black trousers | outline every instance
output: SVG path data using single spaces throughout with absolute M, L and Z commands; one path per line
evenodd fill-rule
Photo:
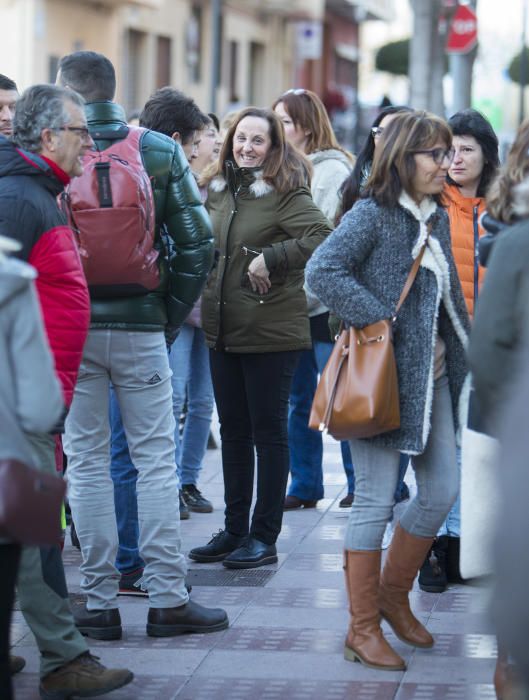
M 210 355 L 212 378 L 220 425 L 225 496 L 225 526 L 227 531 L 238 536 L 250 535 L 267 544 L 274 544 L 281 530 L 284 501 L 289 470 L 288 425 L 288 403 L 292 379 L 300 353 L 296 351 L 238 354 L 211 350 Z M 250 525 L 249 519 L 253 493 L 254 467 L 254 447 L 257 454 L 257 498 Z
M 1 544 L 0 549 L 0 663 L 0 699 L 5 700 L 12 700 L 13 697 L 9 664 L 9 638 L 10 624 L 15 592 L 15 586 L 21 550 L 19 544 Z

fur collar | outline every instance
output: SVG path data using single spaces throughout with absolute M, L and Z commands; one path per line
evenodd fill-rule
M 254 178 L 247 189 L 257 198 L 263 197 L 274 191 L 273 187 L 263 179 L 263 170 L 258 170 L 253 174 Z M 227 187 L 227 182 L 224 175 L 217 175 L 210 181 L 209 188 L 214 192 L 223 192 Z
M 436 202 L 431 197 L 424 197 L 419 205 L 413 200 L 407 192 L 403 191 L 399 197 L 399 204 L 411 214 L 420 224 L 419 235 L 414 245 L 412 252 L 412 258 L 415 259 L 419 253 L 426 240 L 428 235 L 427 222 L 430 217 L 434 214 L 437 208 Z
M 513 187 L 513 210 L 516 216 L 523 219 L 529 215 L 529 177 L 517 185 Z

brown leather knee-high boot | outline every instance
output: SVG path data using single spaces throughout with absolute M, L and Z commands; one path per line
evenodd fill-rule
M 422 624 L 413 614 L 410 608 L 408 595 L 419 568 L 432 544 L 433 538 L 424 538 L 411 535 L 399 525 L 397 525 L 387 555 L 381 577 L 379 597 L 380 612 L 382 616 L 391 626 L 399 639 L 415 647 L 428 648 L 433 647 L 434 639 Z
M 378 606 L 378 594 L 380 574 L 381 551 L 352 551 L 346 550 L 344 554 L 344 562 L 345 578 L 349 601 L 351 620 L 345 644 L 344 656 L 347 661 L 358 661 L 371 668 L 383 670 L 405 670 L 406 666 L 404 660 L 394 651 L 385 638 L 380 627 L 380 616 Z

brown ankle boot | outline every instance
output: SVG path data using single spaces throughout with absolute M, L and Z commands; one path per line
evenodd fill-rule
M 351 620 L 345 644 L 344 659 L 351 661 L 358 661 L 368 667 L 383 670 L 405 670 L 406 666 L 404 660 L 394 651 L 385 638 L 380 627 L 380 616 L 378 608 L 378 594 L 380 573 L 381 551 L 352 551 L 346 550 L 344 554 L 344 562 L 345 578 L 349 601 Z
M 515 700 L 524 697 L 522 690 L 517 683 L 516 666 L 510 658 L 506 647 L 498 641 L 498 655 L 493 679 L 497 700 Z
M 387 555 L 381 577 L 379 597 L 380 612 L 382 617 L 391 625 L 397 637 L 406 643 L 416 647 L 429 648 L 433 646 L 434 639 L 422 624 L 413 614 L 410 608 L 408 595 L 419 568 L 431 546 L 433 538 L 424 538 L 413 536 L 397 524 Z

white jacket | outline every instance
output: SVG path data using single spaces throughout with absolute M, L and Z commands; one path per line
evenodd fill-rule
M 313 175 L 311 185 L 311 194 L 315 203 L 329 220 L 334 228 L 335 218 L 341 202 L 340 187 L 352 170 L 353 164 L 344 153 L 336 149 L 321 150 L 308 155 L 313 167 Z M 326 312 L 327 308 L 311 293 L 305 284 L 305 291 L 307 298 L 308 317 L 316 316 Z

